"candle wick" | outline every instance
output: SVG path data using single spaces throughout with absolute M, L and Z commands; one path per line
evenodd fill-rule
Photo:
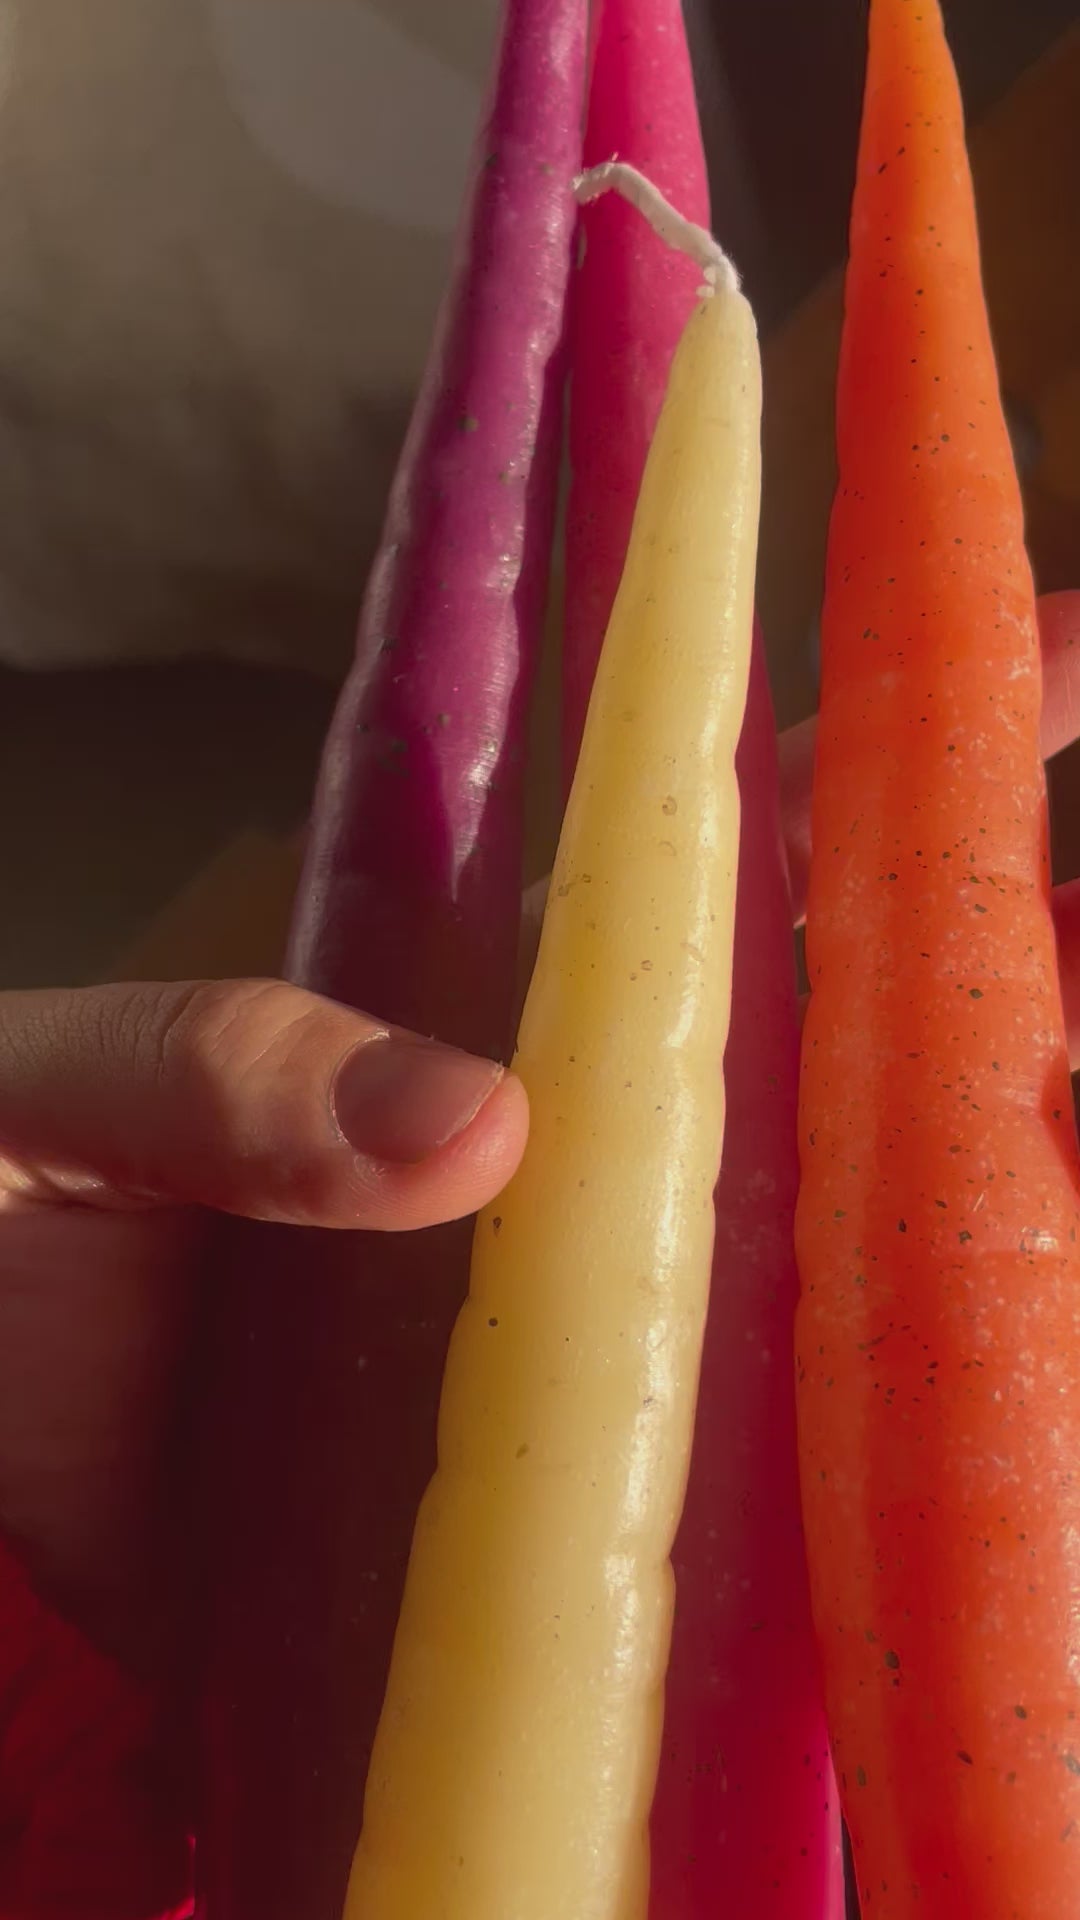
M 679 214 L 653 183 L 636 168 L 613 157 L 578 176 L 574 182 L 574 191 L 580 204 L 586 204 L 610 190 L 616 191 L 641 213 L 661 239 L 673 248 L 684 253 L 701 267 L 706 284 L 701 290 L 703 295 L 711 295 L 718 286 L 731 293 L 740 291 L 740 276 L 732 261 L 708 231 Z

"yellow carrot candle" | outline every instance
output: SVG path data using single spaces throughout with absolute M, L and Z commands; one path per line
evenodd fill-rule
M 728 1020 L 739 825 L 734 760 L 747 687 L 759 496 L 760 367 L 754 319 L 724 255 L 627 169 L 605 168 L 580 184 L 584 194 L 614 183 L 697 258 L 711 284 L 680 342 L 640 494 L 628 559 L 608 631 L 568 809 L 515 1066 L 529 1093 L 532 1121 L 527 1155 L 510 1188 L 477 1222 L 469 1295 L 452 1340 L 440 1409 L 439 1466 L 420 1513 L 346 1910 L 347 1920 L 624 1920 L 647 1911 L 647 1820 L 656 1771 L 673 1594 L 669 1555 L 684 1493 L 708 1282 L 723 1121 L 722 1058 Z

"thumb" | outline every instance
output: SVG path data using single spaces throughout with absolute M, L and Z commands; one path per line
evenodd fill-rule
M 521 1084 L 497 1064 L 445 1048 L 279 981 L 125 985 L 0 994 L 0 1190 L 32 1199 L 68 1199 L 103 1206 L 196 1203 L 255 1218 L 343 1228 L 413 1229 L 466 1215 L 494 1197 L 515 1170 L 527 1133 L 527 1101 Z

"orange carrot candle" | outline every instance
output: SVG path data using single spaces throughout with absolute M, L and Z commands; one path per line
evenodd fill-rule
M 838 400 L 839 485 L 829 538 L 808 921 L 811 1002 L 804 1035 L 797 1246 L 803 1289 L 797 1324 L 803 1497 L 816 1624 L 824 1657 L 830 1725 L 867 1920 L 1075 1920 L 1080 1908 L 1080 1270 L 1077 1151 L 1049 899 L 1044 779 L 1039 744 L 1040 673 L 1033 591 L 983 297 L 960 101 L 936 0 L 872 0 L 869 65 L 852 226 Z

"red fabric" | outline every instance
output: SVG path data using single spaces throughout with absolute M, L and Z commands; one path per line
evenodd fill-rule
M 159 1730 L 159 1704 L 151 1693 L 95 1647 L 38 1595 L 10 1546 L 0 1539 L 0 1920 L 179 1920 L 191 1914 L 191 1844 L 155 1764 L 154 1749 Z

